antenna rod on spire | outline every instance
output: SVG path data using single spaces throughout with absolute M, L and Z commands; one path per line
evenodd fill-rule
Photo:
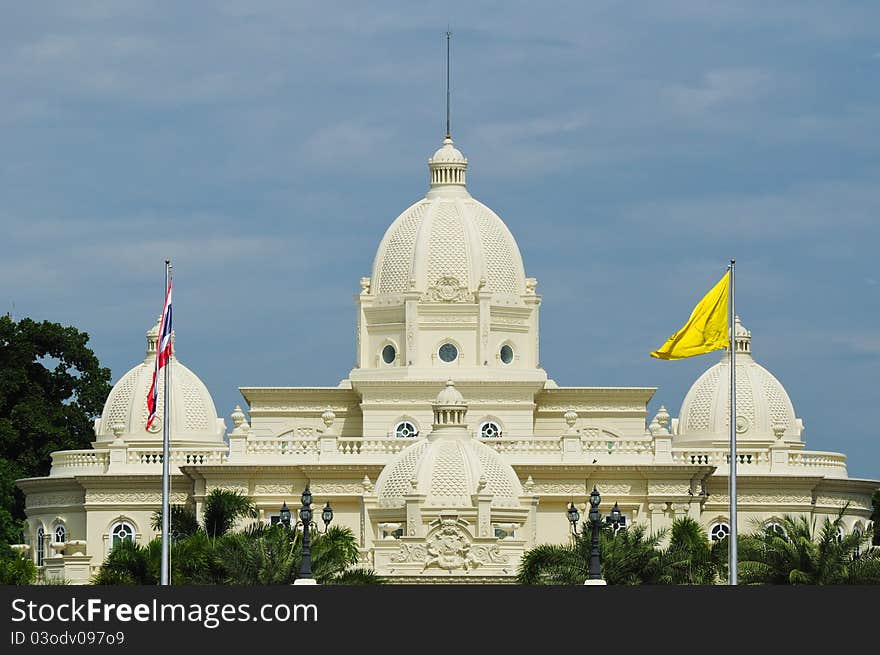
M 446 74 L 446 138 L 451 138 L 450 115 L 450 46 L 452 31 L 446 31 L 447 41 Z

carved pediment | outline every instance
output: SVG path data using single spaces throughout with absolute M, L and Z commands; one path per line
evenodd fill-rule
M 456 277 L 450 276 L 445 276 L 438 279 L 436 283 L 429 288 L 421 299 L 426 302 L 461 303 L 465 303 L 474 302 L 473 294 L 469 293 L 467 287 L 463 285 Z

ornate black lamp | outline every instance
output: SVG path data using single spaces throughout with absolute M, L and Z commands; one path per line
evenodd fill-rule
M 619 509 L 618 503 L 616 501 L 615 503 L 609 517 L 609 521 L 616 531 L 621 524 L 622 515 Z
M 291 522 L 291 511 L 287 506 L 285 500 L 279 513 L 281 523 L 290 528 Z
M 567 512 L 567 516 L 571 526 L 572 535 L 577 536 L 577 525 L 580 519 L 580 514 L 573 502 L 570 502 Z
M 299 512 L 300 521 L 298 521 L 295 527 L 302 526 L 303 530 L 301 565 L 299 576 L 299 580 L 311 580 L 312 576 L 311 569 L 311 554 L 310 550 L 311 542 L 310 536 L 312 527 L 321 532 L 326 533 L 333 518 L 333 511 L 328 500 L 322 512 L 321 517 L 324 523 L 324 531 L 320 530 L 313 520 L 313 511 L 311 507 L 313 498 L 308 486 L 307 485 L 301 496 L 302 507 Z
M 598 510 L 601 500 L 600 494 L 595 486 L 590 495 L 590 505 L 589 518 L 591 529 L 591 552 L 588 579 L 593 580 L 601 580 L 601 570 L 599 544 L 599 532 L 601 516 Z

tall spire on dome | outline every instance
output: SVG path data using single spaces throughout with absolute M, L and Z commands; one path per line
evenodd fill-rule
M 430 180 L 431 191 L 436 191 L 442 189 L 448 191 L 456 190 L 464 191 L 466 179 L 467 160 L 459 150 L 454 147 L 451 135 L 451 72 L 450 64 L 451 40 L 452 32 L 448 30 L 446 34 L 447 39 L 446 84 L 446 134 L 442 145 L 429 160 Z
M 446 35 L 447 39 L 446 58 L 446 139 L 451 140 L 451 123 L 450 119 L 451 111 L 451 97 L 450 74 L 450 61 L 451 39 L 452 31 L 447 30 Z

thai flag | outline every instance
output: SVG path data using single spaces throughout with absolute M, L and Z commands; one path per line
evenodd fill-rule
M 158 380 L 160 371 L 168 362 L 172 352 L 171 334 L 172 330 L 172 283 L 169 279 L 166 297 L 161 318 L 157 342 L 157 351 L 151 386 L 147 398 L 148 416 L 145 429 L 149 430 L 156 417 L 158 398 Z

